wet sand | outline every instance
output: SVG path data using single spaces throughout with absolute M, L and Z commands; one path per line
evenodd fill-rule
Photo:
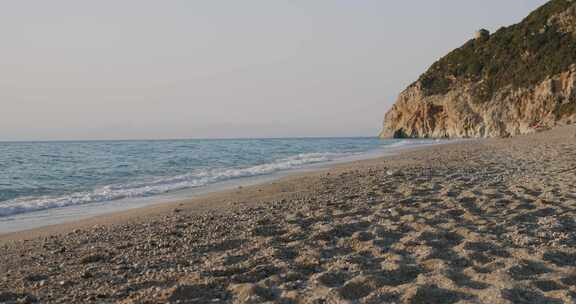
M 493 139 L 435 146 L 383 158 L 339 165 L 331 169 L 286 178 L 276 182 L 213 194 L 192 200 L 128 211 L 78 222 L 0 236 L 0 303 L 167 303 L 576 303 L 576 126 L 568 126 L 536 134 L 506 139 Z

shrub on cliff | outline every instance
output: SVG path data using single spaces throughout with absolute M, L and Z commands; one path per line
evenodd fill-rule
M 474 39 L 469 41 L 432 65 L 428 71 L 419 78 L 427 95 L 444 94 L 459 83 L 469 81 L 479 83 L 474 93 L 474 97 L 479 101 L 489 100 L 499 89 L 509 86 L 516 88 L 527 87 L 534 85 L 542 81 L 547 77 L 566 71 L 571 65 L 576 63 L 576 34 L 563 31 L 557 23 L 551 20 L 553 16 L 566 11 L 572 6 L 576 6 L 576 2 L 569 0 L 552 0 L 532 13 L 520 23 L 509 27 L 502 28 L 486 39 Z M 574 14 L 575 10 L 571 10 L 570 14 Z

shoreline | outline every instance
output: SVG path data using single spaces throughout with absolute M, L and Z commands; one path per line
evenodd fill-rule
M 178 207 L 183 207 L 205 211 L 212 208 L 206 204 L 222 204 L 227 200 L 232 200 L 232 196 L 240 194 L 238 189 L 252 190 L 266 188 L 265 192 L 275 192 L 273 185 L 277 183 L 289 182 L 293 179 L 303 178 L 307 176 L 314 175 L 342 167 L 353 166 L 357 163 L 364 162 L 376 161 L 405 152 L 415 151 L 433 146 L 455 144 L 462 141 L 454 140 L 453 142 L 426 144 L 421 145 L 395 148 L 385 151 L 370 151 L 363 155 L 345 157 L 344 159 L 331 161 L 326 163 L 311 164 L 302 168 L 297 168 L 265 175 L 260 175 L 218 182 L 214 184 L 154 196 L 132 199 L 65 207 L 56 209 L 78 208 L 81 212 L 83 207 L 96 208 L 103 206 L 107 211 L 84 215 L 79 219 L 69 219 L 70 215 L 55 223 L 5 232 L 0 232 L 0 245 L 4 242 L 42 236 L 48 236 L 59 232 L 64 233 L 92 225 L 118 223 L 137 217 L 154 214 Z M 52 211 L 52 209 L 29 213 L 39 214 Z M 258 193 L 250 193 L 253 197 L 258 197 Z M 219 210 L 220 206 L 213 206 L 213 210 Z M 122 206 L 125 201 L 127 206 Z M 111 206 L 105 204 L 116 205 Z
M 337 165 L 329 169 L 284 178 L 274 182 L 214 193 L 194 200 L 138 209 L 78 222 L 0 236 L 0 299 L 11 301 L 53 303 L 71 302 L 86 303 L 258 303 L 262 302 L 309 303 L 313 301 L 332 303 L 519 303 L 528 299 L 543 303 L 573 303 L 576 299 L 576 160 L 576 126 L 567 126 L 540 133 L 517 137 L 445 144 L 407 151 L 391 156 Z

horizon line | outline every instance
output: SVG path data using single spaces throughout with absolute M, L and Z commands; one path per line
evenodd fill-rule
M 161 138 L 139 139 L 63 139 L 32 140 L 0 140 L 0 144 L 3 143 L 46 143 L 69 142 L 119 142 L 134 141 L 132 142 L 141 141 L 174 141 L 197 140 L 270 140 L 293 139 L 334 139 L 357 138 L 378 138 L 378 136 L 372 136 L 357 136 L 291 136 L 269 137 L 216 137 L 210 138 L 202 137 L 194 138 L 196 137 L 184 138 L 186 137 L 178 138 Z

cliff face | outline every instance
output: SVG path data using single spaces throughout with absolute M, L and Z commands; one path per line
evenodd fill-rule
M 420 79 L 406 89 L 386 115 L 381 137 L 412 138 L 431 137 L 435 138 L 454 137 L 502 137 L 530 133 L 559 124 L 576 122 L 576 3 L 571 0 L 552 0 L 518 24 L 501 30 L 490 36 L 479 36 L 435 63 Z
M 576 64 L 567 71 L 554 76 L 532 87 L 515 89 L 510 87 L 500 90 L 489 100 L 485 102 L 476 102 L 473 92 L 476 83 L 463 84 L 445 94 L 427 96 L 423 91 L 421 83 L 417 82 L 404 91 L 399 97 L 396 103 L 386 115 L 384 129 L 380 136 L 384 138 L 429 137 L 437 138 L 450 137 L 503 137 L 531 133 L 540 128 L 552 127 L 559 123 L 576 123 Z

